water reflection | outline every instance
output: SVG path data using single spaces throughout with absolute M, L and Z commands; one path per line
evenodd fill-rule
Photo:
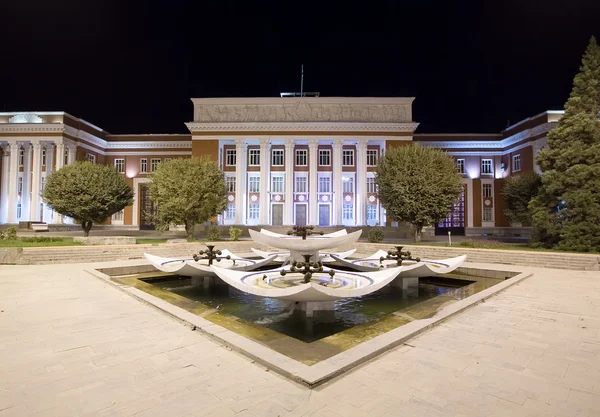
M 477 291 L 475 282 L 469 280 L 436 278 L 421 278 L 418 285 L 410 286 L 406 289 L 388 286 L 378 291 L 362 297 L 337 300 L 333 311 L 318 312 L 313 319 L 305 318 L 304 313 L 295 309 L 293 303 L 271 298 L 258 297 L 225 285 L 207 287 L 201 286 L 191 286 L 189 279 L 183 278 L 148 281 L 155 285 L 190 299 L 218 309 L 220 314 L 228 314 L 298 339 L 308 343 L 337 333 L 358 325 L 377 322 L 385 315 L 407 308 L 439 296 L 448 296 L 454 299 L 461 299 L 473 294 Z

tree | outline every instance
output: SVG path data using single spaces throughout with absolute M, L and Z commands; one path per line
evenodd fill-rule
M 44 202 L 54 210 L 62 215 L 70 217 L 81 223 L 86 238 L 94 223 L 100 223 L 129 205 L 133 204 L 133 191 L 123 176 L 110 166 L 92 163 L 85 161 L 67 165 L 52 174 L 47 178 L 42 195 Z
M 222 212 L 225 208 L 227 195 L 224 176 L 217 164 L 207 157 L 199 158 L 177 158 L 165 163 L 159 164 L 157 169 L 151 174 L 150 196 L 156 206 L 157 212 L 154 217 L 158 230 L 167 230 L 170 224 L 184 224 L 188 238 L 192 237 L 194 226 L 199 223 L 205 222 Z
M 454 160 L 443 152 L 437 149 L 423 147 L 419 145 L 412 145 L 393 148 L 387 151 L 380 160 L 376 169 L 376 182 L 378 186 L 379 198 L 388 215 L 395 220 L 410 222 L 415 229 L 414 242 L 420 242 L 422 228 L 440 221 L 448 216 L 452 205 L 456 203 L 463 189 L 460 175 L 457 171 Z
M 565 107 L 565 113 L 553 130 L 548 133 L 547 148 L 541 150 L 537 162 L 543 173 L 539 195 L 530 202 L 535 243 L 544 246 L 567 250 L 588 251 L 600 251 L 600 122 L 598 118 L 600 113 L 600 48 L 592 37 L 582 59 L 580 71 L 574 78 L 573 88 Z
M 525 225 L 531 225 L 531 212 L 528 206 L 533 197 L 535 197 L 541 184 L 541 177 L 535 171 L 512 176 L 508 178 L 501 193 L 505 202 L 504 214 L 514 223 L 521 223 Z

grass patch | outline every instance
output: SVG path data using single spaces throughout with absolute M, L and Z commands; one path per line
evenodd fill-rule
M 168 242 L 167 241 L 167 239 L 136 239 L 136 244 L 150 244 L 155 245 Z
M 41 247 L 64 246 L 79 246 L 83 244 L 79 243 L 75 243 L 72 238 L 52 237 L 45 237 L 38 236 L 34 237 L 30 237 L 4 240 L 0 240 L 0 247 Z

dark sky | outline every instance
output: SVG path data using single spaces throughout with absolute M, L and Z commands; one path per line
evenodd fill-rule
M 109 0 L 35 0 L 1 1 L 0 110 L 64 110 L 114 133 L 187 133 L 184 123 L 192 118 L 191 97 L 277 96 L 282 91 L 299 91 L 301 63 L 305 65 L 305 90 L 328 96 L 415 96 L 414 120 L 421 123 L 418 132 L 496 132 L 513 123 L 547 109 L 562 109 L 590 35 L 600 35 L 600 0 L 486 0 L 342 1 L 322 0 L 318 2 L 229 0 L 163 1 Z

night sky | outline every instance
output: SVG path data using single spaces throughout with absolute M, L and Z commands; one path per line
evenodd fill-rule
M 414 120 L 421 123 L 418 133 L 498 132 L 510 124 L 548 109 L 561 109 L 568 96 L 582 54 L 591 35 L 600 36 L 600 0 L 581 0 L 367 1 L 255 1 L 199 0 L 195 1 L 73 0 L 4 0 L 1 7 L 0 42 L 0 111 L 63 110 L 93 123 L 112 133 L 187 133 L 184 123 L 192 119 L 191 97 L 233 97 L 278 96 L 280 91 L 300 91 L 300 64 L 305 67 L 305 91 L 318 91 L 324 96 L 414 96 Z

